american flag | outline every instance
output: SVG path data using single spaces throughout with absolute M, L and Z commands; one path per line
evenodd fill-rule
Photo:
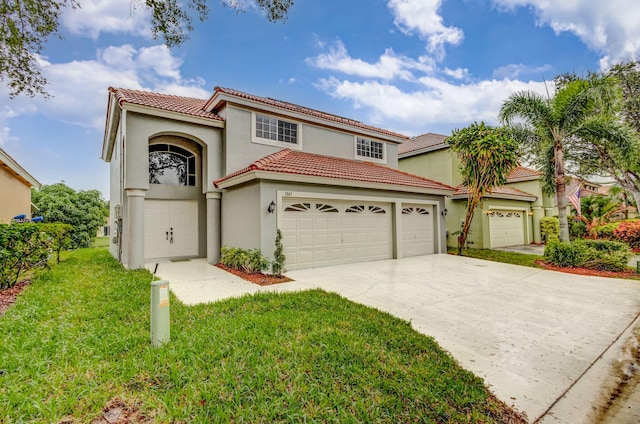
M 577 212 L 578 216 L 581 216 L 581 212 L 580 191 L 580 186 L 578 185 L 568 196 L 567 194 L 567 199 L 575 209 Z

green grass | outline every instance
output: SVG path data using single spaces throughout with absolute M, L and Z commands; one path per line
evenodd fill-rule
M 98 247 L 100 248 L 109 247 L 110 238 L 109 236 L 106 236 L 102 237 L 96 237 L 93 242 L 92 241 L 91 247 Z
M 40 273 L 11 309 L 0 320 L 0 423 L 55 422 L 72 417 L 75 422 L 88 422 L 100 416 L 102 408 L 116 397 L 138 408 L 155 422 L 499 422 L 503 407 L 490 397 L 481 379 L 463 369 L 430 338 L 415 332 L 407 322 L 320 290 L 283 294 L 262 294 L 189 307 L 172 298 L 171 311 L 171 342 L 158 349 L 151 348 L 149 337 L 149 271 L 126 271 L 102 249 L 82 249 L 66 253 L 63 262 L 45 273 Z
M 501 251 L 486 249 L 463 249 L 463 255 L 469 257 L 493 261 L 537 268 L 542 268 L 534 262 L 537 260 L 542 260 L 544 256 L 538 255 L 534 255 L 512 252 Z M 458 249 L 449 247 L 448 252 L 450 254 L 456 254 Z

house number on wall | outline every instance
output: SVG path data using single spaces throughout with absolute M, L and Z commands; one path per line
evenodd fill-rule
M 288 191 L 283 194 L 286 196 L 293 196 L 293 192 Z

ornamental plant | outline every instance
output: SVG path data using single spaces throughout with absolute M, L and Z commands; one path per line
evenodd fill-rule
M 286 258 L 283 252 L 282 237 L 281 229 L 277 229 L 276 237 L 275 241 L 274 260 L 271 264 L 271 269 L 274 276 L 280 277 L 286 272 L 285 265 Z
M 619 224 L 617 228 L 613 232 L 615 237 L 621 241 L 625 242 L 634 249 L 640 249 L 640 221 L 626 221 Z
M 11 288 L 19 281 L 21 275 L 26 271 L 33 268 L 44 268 L 48 266 L 48 259 L 51 253 L 52 239 L 42 229 L 41 224 L 27 223 L 22 224 L 0 224 L 0 289 Z

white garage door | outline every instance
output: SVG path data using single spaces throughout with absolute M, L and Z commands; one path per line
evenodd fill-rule
M 162 258 L 196 256 L 198 252 L 197 207 L 197 201 L 193 200 L 145 200 L 145 258 Z
M 403 256 L 405 257 L 432 254 L 434 253 L 434 221 L 433 206 L 425 205 L 410 205 L 404 204 L 402 210 L 402 230 L 403 238 L 402 242 L 403 248 Z
M 521 211 L 491 211 L 489 215 L 491 248 L 519 245 L 524 244 L 524 213 Z
M 280 228 L 282 232 L 287 269 L 294 269 L 343 263 L 388 259 L 393 257 L 392 228 L 391 204 L 352 201 L 336 201 L 321 199 L 284 199 L 281 212 Z

